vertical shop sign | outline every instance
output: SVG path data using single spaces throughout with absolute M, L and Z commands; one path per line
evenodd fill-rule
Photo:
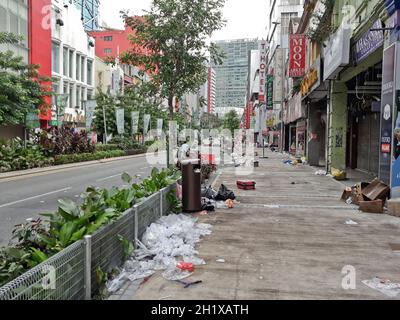
M 394 198 L 400 198 L 400 72 L 399 67 L 400 57 L 399 42 L 394 44 L 395 49 L 395 53 L 394 66 L 392 69 L 394 81 L 394 88 L 391 92 L 395 94 L 394 99 L 394 110 L 393 114 L 394 128 L 393 137 L 392 168 L 391 193 L 392 200 Z
M 267 48 L 267 42 L 266 40 L 262 40 L 261 39 L 259 51 L 260 49 L 260 58 L 259 77 L 260 81 L 259 98 L 260 103 L 264 103 L 265 101 L 265 87 L 267 68 L 267 58 L 266 54 Z
M 383 65 L 382 94 L 381 117 L 381 122 L 380 161 L 379 176 L 381 180 L 387 184 L 390 184 L 391 178 L 391 159 L 392 147 L 393 125 L 393 114 L 394 92 L 394 70 L 396 46 L 393 45 L 384 50 Z
M 132 135 L 134 135 L 138 133 L 139 121 L 140 113 L 136 111 L 132 111 L 134 112 L 131 112 L 131 117 L 132 125 L 131 123 L 132 131 Z
M 274 77 L 275 77 L 274 81 L 273 98 L 274 103 L 281 104 L 283 99 L 283 93 L 284 71 L 284 61 L 285 49 L 279 48 L 277 48 L 275 54 L 275 72 Z
M 305 35 L 297 34 L 291 34 L 290 37 L 289 68 L 289 77 L 296 78 L 304 76 L 305 72 L 306 40 Z
M 273 75 L 269 74 L 267 76 L 267 97 L 266 102 L 267 110 L 272 110 L 273 108 L 273 89 L 274 85 L 273 84 L 274 80 L 273 79 Z

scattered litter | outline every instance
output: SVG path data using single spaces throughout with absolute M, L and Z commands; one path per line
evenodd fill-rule
M 255 181 L 251 181 L 245 180 L 247 181 L 237 181 L 237 187 L 242 190 L 255 190 L 256 186 L 256 182 Z
M 185 271 L 183 271 L 177 268 L 173 268 L 171 267 L 162 273 L 163 278 L 164 278 L 167 280 L 173 281 L 182 280 L 189 277 L 193 274 L 193 272 Z
M 220 188 L 217 195 L 216 194 L 215 200 L 220 201 L 225 201 L 229 199 L 231 200 L 235 200 L 236 198 L 235 194 L 230 190 L 223 184 L 220 187 Z
M 346 173 L 345 171 L 334 168 L 332 168 L 331 171 L 332 174 L 334 179 L 340 181 L 345 180 L 346 178 Z
M 218 193 L 218 192 L 214 190 L 210 185 L 209 187 L 203 188 L 201 192 L 202 197 L 214 200 L 216 197 Z
M 265 278 L 261 276 L 260 275 L 259 279 L 262 280 Z
M 323 170 L 319 170 L 315 172 L 315 175 L 318 176 L 326 176 L 327 175 L 327 171 Z
M 180 262 L 175 266 L 179 269 L 183 271 L 194 272 L 194 268 L 195 270 L 193 263 L 185 262 Z
M 202 265 L 206 262 L 197 256 L 198 252 L 195 249 L 195 244 L 199 242 L 202 236 L 210 235 L 212 226 L 208 224 L 198 223 L 198 219 L 185 215 L 182 214 L 165 216 L 149 226 L 143 236 L 141 241 L 137 240 L 138 248 L 130 259 L 125 263 L 121 272 L 117 277 L 107 283 L 107 289 L 111 294 L 119 290 L 127 280 L 133 281 L 139 279 L 144 279 L 152 275 L 159 270 L 164 270 L 163 277 L 169 280 L 181 280 L 190 276 L 192 272 L 180 270 L 177 266 L 177 258 L 185 263 L 189 263 L 193 265 Z
M 205 211 L 210 212 L 215 211 L 215 201 L 204 197 L 201 200 L 202 206 L 202 210 Z
M 370 280 L 366 280 L 362 281 L 365 285 L 382 293 L 392 298 L 395 298 L 399 293 L 400 295 L 400 283 L 393 283 L 389 280 L 387 279 L 383 279 L 379 277 L 375 277 L 374 279 Z
M 201 212 L 200 211 L 200 215 L 205 216 L 203 215 L 208 215 L 208 211 L 206 210 L 205 210 Z
M 353 204 L 353 200 L 354 199 L 350 198 L 346 200 L 346 204 L 350 205 Z
M 227 207 L 226 203 L 222 201 L 218 201 L 217 203 L 216 201 L 216 208 L 219 209 L 227 209 Z
M 41 204 L 44 204 L 46 202 L 44 201 L 40 201 Z
M 350 219 L 348 220 L 346 220 L 345 224 L 348 225 L 358 225 L 358 223 Z
M 185 282 L 181 280 L 177 280 L 175 281 L 181 284 L 185 286 L 184 287 L 185 289 L 190 287 L 191 286 L 203 283 L 203 281 L 201 280 L 193 282 Z
M 217 259 L 216 262 L 219 263 L 225 263 L 226 262 L 225 259 Z
M 226 204 L 227 208 L 231 209 L 234 208 L 234 204 L 233 200 L 228 199 L 226 202 Z
M 171 296 L 168 296 L 160 298 L 160 300 L 165 300 L 174 298 Z

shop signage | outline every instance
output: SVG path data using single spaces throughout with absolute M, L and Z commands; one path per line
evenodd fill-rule
M 398 64 L 400 60 L 400 43 L 398 42 L 394 44 L 395 46 L 395 61 L 393 70 L 395 82 L 392 91 L 394 94 L 392 98 L 394 102 L 393 123 L 394 123 L 393 138 L 392 166 L 391 185 L 391 198 L 396 199 L 400 198 L 400 78 L 400 68 Z
M 272 110 L 273 108 L 273 89 L 274 85 L 273 84 L 274 80 L 273 79 L 273 75 L 269 74 L 267 76 L 267 97 L 266 102 L 267 110 Z
M 273 99 L 274 103 L 278 103 L 278 104 L 282 103 L 283 97 L 283 83 L 285 78 L 284 73 L 285 49 L 281 48 L 277 48 L 275 52 L 275 59 L 274 80 Z
M 350 27 L 346 21 L 343 21 L 337 32 L 331 36 L 323 51 L 325 59 L 324 70 L 324 81 L 335 78 L 344 66 L 348 65 L 350 61 L 350 40 L 352 35 L 352 31 Z
M 121 108 L 116 110 L 116 117 L 117 131 L 120 135 L 124 134 L 124 109 Z
M 267 41 L 265 40 L 261 40 L 259 48 L 260 52 L 260 58 L 259 77 L 260 81 L 259 98 L 260 103 L 264 103 L 265 101 L 265 88 L 267 69 Z
M 396 47 L 394 44 L 386 49 L 385 48 L 383 59 L 382 91 L 381 129 L 381 139 L 380 144 L 381 146 L 379 176 L 382 181 L 389 185 L 391 178 L 391 160 L 393 129 L 393 115 L 394 93 L 394 86 L 395 76 L 394 72 Z
M 306 42 L 305 35 L 296 34 L 292 34 L 289 39 L 290 43 L 289 62 L 289 77 L 294 78 L 303 76 L 305 72 Z
M 131 119 L 132 123 L 131 125 L 132 131 L 132 135 L 134 135 L 138 133 L 139 119 L 140 113 L 137 111 L 133 111 L 135 112 L 131 112 Z
M 301 83 L 300 91 L 303 98 L 304 97 L 306 96 L 320 86 L 321 82 L 321 60 L 320 56 L 318 56 L 315 61 L 310 68 L 310 69 L 303 79 Z
M 368 31 L 359 39 L 355 45 L 354 50 L 355 62 L 359 63 L 366 59 L 370 55 L 382 46 L 384 42 L 384 36 L 383 31 Z M 382 24 L 381 20 L 377 20 L 372 26 L 371 29 L 382 29 Z

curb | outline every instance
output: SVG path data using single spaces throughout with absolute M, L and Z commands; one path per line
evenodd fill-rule
M 73 164 L 59 165 L 42 168 L 38 168 L 18 171 L 8 172 L 0 174 L 0 181 L 2 180 L 19 177 L 32 175 L 41 173 L 63 171 L 61 170 L 70 169 L 84 167 L 101 164 L 132 159 L 138 158 L 146 156 L 146 152 L 142 154 L 127 156 L 105 159 L 91 161 L 74 163 Z

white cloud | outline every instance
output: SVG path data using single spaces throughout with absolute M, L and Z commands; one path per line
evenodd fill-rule
M 266 38 L 267 34 L 266 28 L 268 13 L 268 0 L 227 0 L 224 10 L 224 14 L 227 24 L 225 28 L 215 33 L 213 40 L 237 39 L 242 38 Z M 101 18 L 108 26 L 116 28 L 123 28 L 123 23 L 120 17 L 119 11 L 129 9 L 133 15 L 142 15 L 143 9 L 147 10 L 150 8 L 151 0 L 103 0 L 101 3 Z

